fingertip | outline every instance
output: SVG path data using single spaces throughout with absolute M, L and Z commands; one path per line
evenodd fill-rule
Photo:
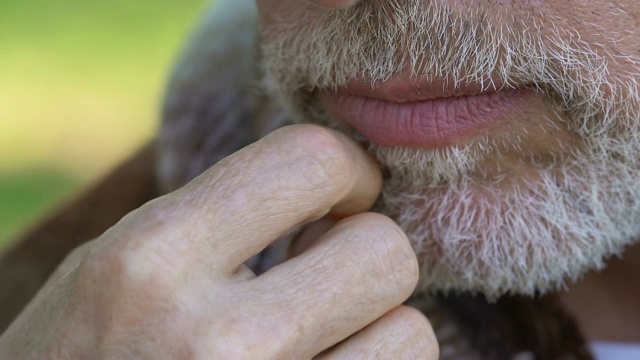
M 309 180 L 322 184 L 331 183 L 343 190 L 335 193 L 335 205 L 331 207 L 330 213 L 337 218 L 341 218 L 370 209 L 377 199 L 382 186 L 382 172 L 379 166 L 370 154 L 357 142 L 341 132 L 322 126 L 311 124 L 289 125 L 277 130 L 265 137 L 265 142 L 275 142 L 288 148 L 284 150 L 306 156 L 318 164 L 317 169 Z

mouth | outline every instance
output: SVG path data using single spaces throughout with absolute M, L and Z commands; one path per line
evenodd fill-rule
M 425 148 L 434 148 L 445 147 L 470 141 L 474 138 L 485 135 L 490 135 L 505 128 L 509 128 L 510 120 L 526 114 L 527 105 L 536 99 L 537 95 L 533 89 L 527 87 L 509 88 L 493 81 L 488 89 L 486 85 L 476 83 L 462 84 L 450 87 L 446 81 L 433 81 L 427 82 L 408 79 L 392 79 L 372 86 L 362 81 L 353 81 L 335 91 L 318 91 L 318 99 L 328 114 L 334 119 L 350 125 L 372 143 L 382 146 L 391 146 Z

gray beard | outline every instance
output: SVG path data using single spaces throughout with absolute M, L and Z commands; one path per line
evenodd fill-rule
M 534 168 L 531 177 L 510 176 L 479 179 L 475 174 L 477 162 L 493 158 L 500 147 L 483 138 L 470 146 L 428 150 L 367 146 L 389 174 L 375 210 L 392 217 L 408 233 L 421 264 L 421 288 L 444 291 L 461 290 L 483 293 L 491 298 L 510 292 L 528 294 L 555 289 L 563 285 L 566 279 L 575 279 L 589 269 L 601 269 L 609 256 L 618 254 L 640 235 L 640 165 L 639 127 L 640 97 L 632 74 L 640 69 L 636 59 L 602 57 L 598 47 L 578 40 L 564 41 L 567 31 L 544 36 L 534 30 L 526 29 L 478 14 L 468 15 L 459 13 L 438 2 L 425 3 L 421 0 L 399 0 L 382 3 L 362 2 L 352 8 L 332 12 L 318 23 L 310 19 L 302 29 L 291 29 L 283 25 L 266 30 L 263 49 L 266 69 L 265 85 L 296 121 L 341 127 L 328 117 L 312 95 L 312 90 L 337 88 L 358 75 L 378 83 L 409 68 L 412 77 L 427 80 L 437 78 L 451 79 L 455 86 L 469 82 L 483 83 L 488 88 L 495 85 L 488 79 L 498 78 L 508 87 L 533 86 L 549 100 L 558 114 L 564 114 L 562 126 L 580 136 L 583 145 L 564 154 L 551 154 L 557 161 L 543 168 Z M 632 70 L 613 78 L 606 70 L 610 61 L 628 63 Z M 518 139 L 508 146 L 518 147 Z

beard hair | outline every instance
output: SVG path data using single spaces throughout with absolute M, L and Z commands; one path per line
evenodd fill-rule
M 555 161 L 512 184 L 509 176 L 478 179 L 474 174 L 482 160 L 499 161 L 500 150 L 508 146 L 518 150 L 520 139 L 514 138 L 509 143 L 496 144 L 488 136 L 470 144 L 436 149 L 393 148 L 368 144 L 370 151 L 388 172 L 379 201 L 374 209 L 391 217 L 408 233 L 421 265 L 421 288 L 481 292 L 491 299 L 508 292 L 527 294 L 558 288 L 566 278 L 575 279 L 589 269 L 601 269 L 609 256 L 619 253 L 640 235 L 640 207 L 639 126 L 640 98 L 634 77 L 640 68 L 637 59 L 621 55 L 611 56 L 604 46 L 584 43 L 575 31 L 561 28 L 545 29 L 535 21 L 539 13 L 530 13 L 533 28 L 529 28 L 498 13 L 490 16 L 479 6 L 472 12 L 461 12 L 438 1 L 391 0 L 383 2 L 361 2 L 348 9 L 332 11 L 320 19 L 283 20 L 264 32 L 265 87 L 280 102 L 295 121 L 317 123 L 339 128 L 344 127 L 330 118 L 314 98 L 313 91 L 319 89 L 336 89 L 358 76 L 370 80 L 372 85 L 407 71 L 411 77 L 422 80 L 447 79 L 452 87 L 478 82 L 486 88 L 530 86 L 542 93 L 559 116 L 563 128 L 580 136 L 581 146 L 550 155 Z M 607 71 L 610 62 L 620 62 L 634 70 L 614 76 Z M 556 123 L 548 119 L 545 124 L 551 133 Z M 304 24 L 294 29 L 289 24 Z

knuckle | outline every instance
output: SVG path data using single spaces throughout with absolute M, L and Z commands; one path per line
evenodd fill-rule
M 414 308 L 406 306 L 401 306 L 395 310 L 396 323 L 401 324 L 402 331 L 406 334 L 407 337 L 415 339 L 415 345 L 413 350 L 423 355 L 428 354 L 431 355 L 425 358 L 429 359 L 435 359 L 439 358 L 439 345 L 433 328 L 427 317 L 421 312 Z
M 99 241 L 104 244 L 109 243 L 108 248 L 112 249 L 116 252 L 144 244 L 170 231 L 175 225 L 177 216 L 175 208 L 181 207 L 173 192 L 156 198 L 147 202 L 136 209 L 131 211 L 121 218 L 117 223 L 102 234 Z
M 110 274 L 117 274 L 118 272 L 120 260 L 117 251 L 115 251 L 110 247 L 105 246 L 105 244 L 100 244 L 94 250 L 90 252 L 80 264 L 81 273 L 94 277 L 101 277 Z
M 78 291 L 83 292 L 91 292 L 96 290 L 95 285 L 100 283 L 100 289 L 115 292 L 119 291 L 118 281 L 119 267 L 119 261 L 116 255 L 113 251 L 100 248 L 99 250 L 93 251 L 84 258 L 79 264 L 77 268 Z
M 91 253 L 89 265 L 95 272 L 103 273 L 107 276 L 127 282 L 139 285 L 144 285 L 149 282 L 162 284 L 175 274 L 180 258 L 177 246 L 172 242 L 165 241 L 165 237 L 178 235 L 172 229 L 174 213 L 166 203 L 172 200 L 165 196 L 151 201 L 126 215 L 113 227 L 103 234 L 99 240 L 100 244 Z
M 279 142 L 283 136 L 285 140 L 294 141 L 298 141 L 303 144 L 322 146 L 323 145 L 336 146 L 340 141 L 337 132 L 328 128 L 317 125 L 309 124 L 301 124 L 297 125 L 292 125 L 286 126 L 274 131 L 270 136 L 276 136 Z
M 370 248 L 376 258 L 379 259 L 378 263 L 386 269 L 385 273 L 391 278 L 396 281 L 399 287 L 411 287 L 412 290 L 417 283 L 419 275 L 419 269 L 416 255 L 404 231 L 392 220 L 388 217 L 377 213 L 363 213 L 356 216 L 355 220 L 361 222 L 367 228 L 367 236 L 370 240 Z
M 282 142 L 294 147 L 291 151 L 300 159 L 302 163 L 297 165 L 304 167 L 307 171 L 302 173 L 314 174 L 315 182 L 325 182 L 329 181 L 334 182 L 348 177 L 347 175 L 352 171 L 353 165 L 350 157 L 339 134 L 332 130 L 316 125 L 295 125 L 281 129 L 277 136 L 286 138 Z
M 125 243 L 115 243 L 103 246 L 85 259 L 83 269 L 89 276 L 101 282 L 122 290 L 129 289 L 142 293 L 157 294 L 171 286 L 176 273 L 166 266 L 164 259 L 155 253 L 154 249 L 150 249 L 145 246 L 135 246 Z
M 402 323 L 403 328 L 409 333 L 424 336 L 431 336 L 435 334 L 429 321 L 425 315 L 417 309 L 407 306 L 400 306 L 395 311 L 395 315 L 399 323 Z

